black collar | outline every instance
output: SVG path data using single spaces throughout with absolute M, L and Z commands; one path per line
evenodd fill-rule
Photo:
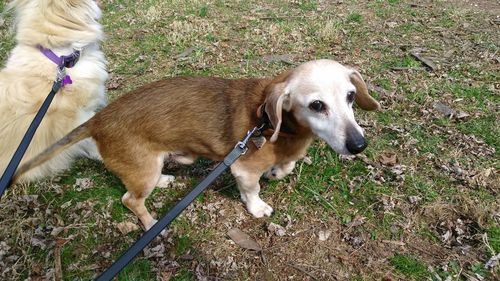
M 260 113 L 258 114 L 259 120 L 258 126 L 262 128 L 259 130 L 262 134 L 268 131 L 274 132 L 275 128 L 273 126 L 265 109 L 266 104 L 265 103 L 260 106 L 260 107 L 258 111 Z M 280 128 L 280 133 L 279 131 L 280 136 L 289 136 L 295 134 L 295 131 L 289 126 L 288 122 L 284 122 L 286 118 L 283 118 Z M 281 116 L 285 116 L 284 114 Z

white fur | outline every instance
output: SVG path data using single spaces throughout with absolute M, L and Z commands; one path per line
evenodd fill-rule
M 231 167 L 231 171 L 237 182 L 238 187 L 242 201 L 246 204 L 247 209 L 254 217 L 259 218 L 265 216 L 270 216 L 273 211 L 272 207 L 263 201 L 259 196 L 260 188 L 259 181 L 260 175 L 256 175 L 254 172 L 250 172 L 246 170 L 240 166 L 237 160 Z
M 347 102 L 347 96 L 349 91 L 356 91 L 355 87 L 350 80 L 349 76 L 354 71 L 334 61 L 328 60 L 316 60 L 300 65 L 295 71 L 285 87 L 288 96 L 286 101 L 283 106 L 284 110 L 289 110 L 293 108 L 298 122 L 312 129 L 313 133 L 325 141 L 339 154 L 351 154 L 346 147 L 346 126 L 352 126 L 363 136 L 363 130 L 355 121 L 352 104 Z M 309 104 L 315 100 L 319 100 L 326 104 L 328 108 L 326 113 L 319 113 L 314 111 L 309 108 Z
M 56 75 L 57 66 L 38 50 L 37 45 L 52 49 L 57 55 L 68 55 L 75 49 L 82 49 L 80 60 L 73 68 L 66 70 L 73 81 L 72 85 L 67 85 L 56 94 L 25 155 L 22 162 L 28 160 L 65 135 L 71 130 L 91 117 L 97 109 L 106 104 L 105 89 L 104 85 L 107 78 L 106 61 L 99 45 L 103 37 L 101 25 L 97 21 L 102 14 L 94 0 L 14 0 L 7 8 L 15 10 L 16 47 L 12 50 L 5 66 L 0 72 L 0 174 L 4 170 L 43 101 L 49 93 Z M 80 155 L 96 158 L 100 158 L 92 141 L 84 140 L 43 165 L 25 174 L 21 180 L 33 180 L 67 168 L 73 158 Z
M 328 143 L 337 153 L 347 155 L 351 154 L 346 145 L 348 130 L 355 130 L 363 137 L 363 131 L 355 120 L 352 105 L 348 100 L 348 93 L 357 90 L 350 77 L 355 71 L 331 60 L 318 60 L 305 63 L 297 67 L 286 81 L 283 87 L 284 93 L 277 102 L 282 104 L 282 110 L 293 112 L 294 116 L 301 125 L 310 128 L 314 134 Z M 260 187 L 258 181 L 261 175 L 256 175 L 254 171 L 246 171 L 236 163 L 230 168 L 236 179 L 242 200 L 247 206 L 248 211 L 255 217 L 270 216 L 273 209 L 259 197 Z M 292 161 L 276 164 L 266 172 L 265 176 L 271 179 L 280 179 L 292 172 L 296 162 Z M 319 113 L 308 107 L 314 100 L 319 100 L 327 106 L 325 111 Z
M 266 172 L 264 176 L 269 179 L 276 180 L 283 179 L 283 178 L 291 173 L 295 167 L 296 161 L 292 161 L 284 163 L 275 165 L 270 169 L 270 170 Z
M 165 175 L 161 174 L 156 185 L 158 187 L 160 187 L 165 188 L 171 186 L 171 184 L 175 181 L 175 177 L 171 175 Z

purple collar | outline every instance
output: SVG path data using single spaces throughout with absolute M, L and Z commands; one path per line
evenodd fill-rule
M 71 54 L 67 56 L 57 56 L 52 50 L 45 48 L 41 46 L 37 46 L 42 53 L 59 67 L 59 71 L 64 71 L 65 68 L 70 68 L 74 66 L 78 61 L 80 56 L 80 51 L 76 50 Z M 61 83 L 61 87 L 63 87 L 68 84 L 72 84 L 73 80 L 72 82 L 70 75 L 64 75 L 64 77 L 62 77 Z

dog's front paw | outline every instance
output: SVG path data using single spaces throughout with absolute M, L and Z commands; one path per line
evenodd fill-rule
M 145 226 L 145 231 L 147 231 L 153 227 L 158 221 L 159 220 L 153 219 L 149 224 L 148 226 Z M 168 233 L 166 229 L 163 229 L 160 234 L 160 236 L 167 237 L 168 235 Z
M 259 198 L 250 202 L 247 202 L 247 208 L 250 213 L 256 218 L 260 218 L 264 216 L 271 216 L 272 212 L 273 212 L 273 208 Z

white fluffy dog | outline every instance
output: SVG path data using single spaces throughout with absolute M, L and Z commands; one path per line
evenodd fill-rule
M 103 38 L 102 26 L 98 22 L 101 16 L 101 11 L 95 0 L 12 0 L 6 9 L 15 11 L 16 46 L 11 52 L 5 66 L 0 72 L 0 174 L 4 171 L 14 152 L 42 103 L 50 91 L 57 72 L 57 65 L 40 51 L 40 47 L 50 49 L 58 56 L 68 55 L 77 50 L 81 51 L 80 59 L 74 67 L 66 70 L 73 83 L 65 86 L 57 93 L 39 127 L 21 163 L 30 159 L 61 138 L 74 128 L 89 119 L 97 109 L 105 105 L 105 82 L 108 76 L 105 57 L 99 46 Z M 49 162 L 25 175 L 21 180 L 28 181 L 49 175 L 68 167 L 72 159 L 78 156 L 99 157 L 94 144 L 88 141 L 77 144 Z

